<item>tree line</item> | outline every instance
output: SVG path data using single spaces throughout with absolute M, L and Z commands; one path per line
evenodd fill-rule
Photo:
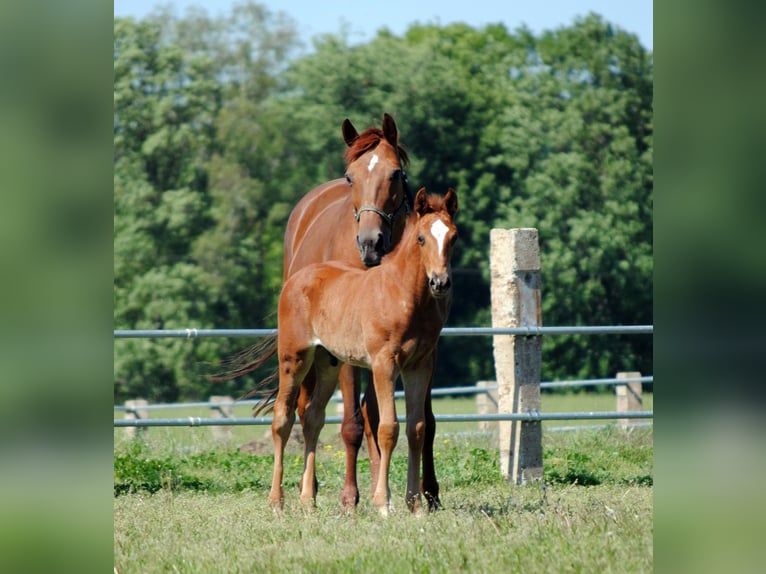
M 281 284 L 283 233 L 291 208 L 307 190 L 344 174 L 341 121 L 348 117 L 360 130 L 379 123 L 384 111 L 394 116 L 411 161 L 407 172 L 412 186 L 444 191 L 451 186 L 458 190 L 460 239 L 453 258 L 455 299 L 448 326 L 489 326 L 489 230 L 494 227 L 538 227 L 542 262 L 543 322 L 548 325 L 652 324 L 652 265 L 653 173 L 652 165 L 653 57 L 635 37 L 593 14 L 576 19 L 571 25 L 536 35 L 524 27 L 510 32 L 502 25 L 411 25 L 401 37 L 382 29 L 369 43 L 352 45 L 342 33 L 315 37 L 311 51 L 301 50 L 294 22 L 250 1 L 219 17 L 193 10 L 180 17 L 162 10 L 144 19 L 114 18 L 114 322 L 119 329 L 276 327 L 276 307 Z M 237 394 L 249 389 L 260 374 L 227 383 L 210 383 L 205 376 L 221 360 L 254 343 L 246 339 L 131 339 L 114 341 L 114 401 L 139 396 L 158 401 L 198 399 L 213 394 Z M 652 373 L 652 340 L 645 336 L 555 336 L 543 340 L 543 378 L 605 377 L 623 369 Z M 435 386 L 463 385 L 494 377 L 491 337 L 450 337 L 441 339 Z

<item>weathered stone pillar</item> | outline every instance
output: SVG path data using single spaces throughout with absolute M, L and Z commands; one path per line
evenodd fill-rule
M 491 295 L 492 327 L 537 327 L 542 325 L 540 262 L 537 228 L 509 229 L 492 229 L 490 235 Z M 498 409 L 500 413 L 540 412 L 540 388 L 542 336 L 528 336 L 494 335 L 493 340 L 494 356 L 498 389 Z M 499 439 L 501 474 L 518 485 L 531 480 L 541 480 L 543 475 L 542 458 L 541 423 L 536 421 L 500 421 L 499 426 Z

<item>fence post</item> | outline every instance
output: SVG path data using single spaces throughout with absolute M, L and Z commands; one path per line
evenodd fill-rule
M 210 396 L 209 401 L 211 404 L 211 418 L 231 418 L 233 415 L 233 398 L 230 396 Z M 231 437 L 232 426 L 216 426 L 209 427 L 215 440 L 225 442 Z
M 630 382 L 627 383 L 615 385 L 616 401 L 616 408 L 617 412 L 636 411 L 643 410 L 642 387 L 642 382 Z M 632 379 L 641 377 L 641 372 L 619 372 L 616 376 L 617 379 Z M 617 422 L 626 430 L 630 423 L 637 422 L 638 419 L 620 418 Z
M 542 325 L 541 310 L 541 297 L 540 260 L 537 228 L 506 229 L 491 229 L 490 236 L 491 295 L 492 327 L 534 327 Z M 538 336 L 493 335 L 493 345 L 500 413 L 539 412 L 542 338 Z M 517 484 L 543 479 L 541 422 L 531 421 L 499 421 L 499 439 L 501 474 L 507 479 Z
M 126 412 L 125 410 L 124 419 L 134 420 L 139 419 L 145 419 L 149 418 L 149 410 L 139 408 L 148 406 L 148 401 L 144 399 L 125 400 Z M 140 427 L 128 426 L 130 427 L 125 427 L 126 435 L 131 438 L 142 435 L 147 431 L 148 427 Z

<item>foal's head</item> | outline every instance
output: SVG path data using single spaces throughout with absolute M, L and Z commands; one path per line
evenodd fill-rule
M 418 218 L 417 225 L 417 241 L 421 248 L 421 257 L 429 282 L 429 290 L 435 298 L 443 298 L 451 291 L 451 259 L 453 247 L 457 237 L 457 228 L 453 222 L 453 217 L 458 208 L 458 200 L 456 192 L 451 188 L 443 196 L 435 194 L 428 194 L 424 188 L 420 188 L 415 198 L 414 205 Z
M 357 224 L 357 246 L 363 263 L 368 267 L 378 265 L 382 257 L 391 250 L 394 223 L 398 215 L 407 213 L 411 202 L 404 168 L 408 160 L 406 152 L 398 143 L 398 132 L 394 119 L 385 113 L 381 128 L 370 128 L 359 134 L 348 119 L 344 120 L 342 127 L 343 136 L 348 148 L 345 155 L 347 165 L 345 177 L 351 189 L 355 217 Z

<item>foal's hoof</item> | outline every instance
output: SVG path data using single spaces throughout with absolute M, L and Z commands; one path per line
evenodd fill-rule
M 283 510 L 284 506 L 284 497 L 269 497 L 269 504 L 271 509 L 273 513 L 277 514 L 281 514 Z

